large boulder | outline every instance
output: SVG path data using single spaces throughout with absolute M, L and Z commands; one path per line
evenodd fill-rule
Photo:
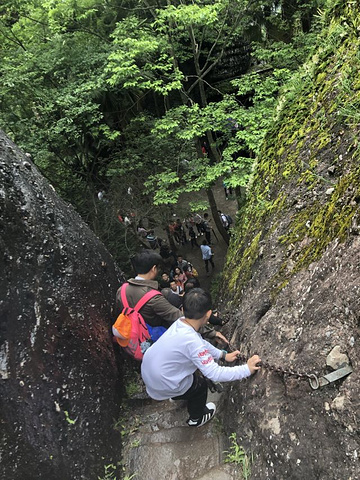
M 354 24 L 359 19 L 359 9 L 344 5 L 335 9 L 335 15 L 323 38 L 331 38 L 294 81 L 273 128 L 266 139 L 256 170 L 247 208 L 241 212 L 236 232 L 231 243 L 221 289 L 223 304 L 231 313 L 227 333 L 244 354 L 258 353 L 264 361 L 281 371 L 264 368 L 247 382 L 235 383 L 227 391 L 225 420 L 227 433 L 236 432 L 238 440 L 253 457 L 251 478 L 285 480 L 332 480 L 360 478 L 359 446 L 360 378 L 359 314 L 360 310 L 360 186 L 358 105 L 359 99 L 359 36 Z M 284 369 L 322 376 L 332 371 L 328 358 L 337 353 L 339 364 L 347 359 L 354 370 L 349 376 L 313 391 L 306 377 L 298 377 L 280 370 Z
M 109 253 L 73 209 L 62 201 L 34 165 L 29 157 L 22 152 L 0 131 L 0 308 L 1 328 L 0 351 L 0 376 L 1 457 L 0 477 L 10 479 L 95 479 L 104 472 L 104 465 L 121 460 L 121 444 L 119 435 L 112 426 L 118 417 L 122 389 L 112 343 L 110 330 L 115 292 L 122 278 Z

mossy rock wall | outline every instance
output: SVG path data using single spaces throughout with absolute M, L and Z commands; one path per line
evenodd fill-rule
M 236 230 L 229 251 L 220 291 L 223 308 L 233 313 L 227 328 L 233 342 L 246 354 L 257 353 L 270 364 L 308 373 L 325 374 L 331 370 L 326 365 L 326 357 L 336 345 L 348 356 L 354 371 L 349 377 L 313 392 L 306 380 L 264 370 L 249 381 L 231 385 L 226 406 L 227 432 L 236 431 L 241 443 L 254 454 L 251 479 L 352 479 L 360 477 L 359 455 L 359 412 L 360 384 L 359 380 L 360 258 L 360 79 L 360 13 L 355 2 L 344 2 L 334 9 L 320 41 L 318 51 L 287 88 L 275 122 L 264 143 L 256 168 L 246 208 L 239 213 Z
M 122 381 L 116 364 L 111 333 L 112 312 L 117 288 L 122 277 L 106 249 L 71 207 L 63 202 L 27 156 L 0 132 L 0 327 L 0 386 L 1 458 L 0 477 L 4 479 L 35 480 L 96 479 L 104 474 L 104 465 L 121 460 L 121 436 L 113 429 L 114 421 L 118 419 L 122 393 Z

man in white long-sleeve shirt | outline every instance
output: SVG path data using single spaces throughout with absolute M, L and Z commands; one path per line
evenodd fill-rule
M 198 369 L 206 377 L 215 382 L 240 380 L 249 376 L 260 368 L 257 364 L 262 360 L 256 355 L 252 356 L 245 365 L 232 367 L 221 367 L 213 360 L 225 359 L 228 363 L 236 360 L 239 351 L 229 353 L 216 348 L 201 337 L 197 330 L 207 323 L 212 311 L 211 296 L 199 287 L 187 293 L 184 297 L 183 308 L 185 317 L 178 319 L 146 352 L 143 359 L 141 370 L 148 394 L 155 400 L 163 400 L 171 398 L 175 400 L 187 399 L 188 403 L 188 410 L 190 417 L 187 422 L 189 426 L 201 426 L 211 419 L 215 413 L 216 407 L 212 402 L 206 404 L 207 396 L 207 384 L 205 378 L 195 373 Z

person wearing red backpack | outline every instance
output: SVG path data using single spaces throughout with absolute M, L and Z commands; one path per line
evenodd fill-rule
M 136 276 L 127 280 L 126 292 L 126 296 L 129 306 L 133 308 L 146 293 L 152 290 L 158 291 L 159 286 L 156 280 L 161 270 L 162 258 L 159 254 L 151 250 L 144 250 L 133 257 L 132 263 Z M 152 327 L 157 327 L 162 326 L 167 328 L 175 321 L 183 315 L 181 311 L 169 303 L 160 292 L 154 296 L 139 310 L 146 323 Z M 116 294 L 116 317 L 120 314 L 124 307 L 121 296 L 121 289 L 124 287 L 120 287 Z
M 125 350 L 128 355 L 136 360 L 141 361 L 147 348 L 160 337 L 173 322 L 182 316 L 182 312 L 167 300 L 158 289 L 158 283 L 155 279 L 159 275 L 162 258 L 159 254 L 149 250 L 145 250 L 136 255 L 132 261 L 136 276 L 130 279 L 119 288 L 116 295 L 116 302 L 117 318 L 112 327 L 114 338 L 119 345 Z

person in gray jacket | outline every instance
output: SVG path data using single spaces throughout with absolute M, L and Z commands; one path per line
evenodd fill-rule
M 126 292 L 126 296 L 130 307 L 134 307 L 137 303 L 148 291 L 153 289 L 158 290 L 158 283 L 156 279 L 160 272 L 162 261 L 162 257 L 157 253 L 151 250 L 144 250 L 135 256 L 132 263 L 136 274 L 135 278 L 129 278 Z M 162 326 L 167 328 L 174 322 L 183 315 L 179 309 L 169 303 L 169 301 L 160 293 L 152 298 L 141 308 L 140 312 L 146 323 L 152 327 Z M 116 293 L 116 317 L 120 314 L 123 308 L 120 291 L 121 286 Z

